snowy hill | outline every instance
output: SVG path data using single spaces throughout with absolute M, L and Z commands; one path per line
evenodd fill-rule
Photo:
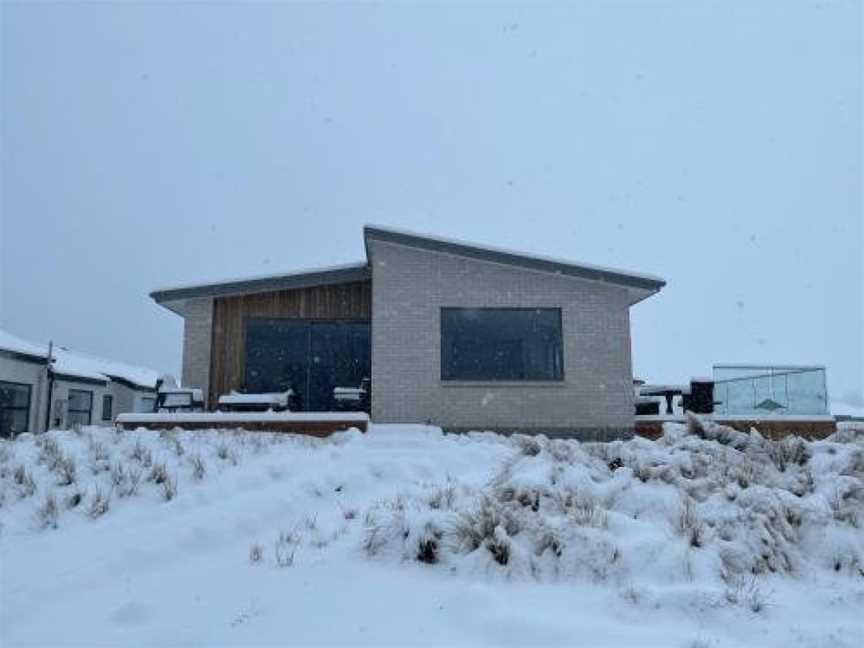
M 809 443 L 792 438 L 780 443 L 694 422 L 690 427 L 671 425 L 658 443 L 642 439 L 603 445 L 478 433 L 456 437 L 422 426 L 373 426 L 368 434 L 342 433 L 325 440 L 262 433 L 178 432 L 117 432 L 96 427 L 0 442 L 0 641 L 1 645 L 354 644 L 674 646 L 864 646 L 864 431 L 848 425 L 830 440 Z

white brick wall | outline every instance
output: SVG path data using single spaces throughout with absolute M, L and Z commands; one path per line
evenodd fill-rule
M 183 386 L 202 388 L 206 400 L 209 392 L 210 359 L 211 353 L 213 309 L 213 299 L 209 297 L 187 300 L 183 307 L 184 317 L 184 328 L 182 382 Z
M 516 268 L 378 241 L 369 241 L 373 272 L 372 373 L 373 386 L 372 415 L 377 422 L 428 422 L 448 428 L 536 429 L 549 432 L 577 430 L 599 434 L 632 430 L 633 402 L 628 295 L 623 287 Z M 564 382 L 548 384 L 489 383 L 455 386 L 440 381 L 440 307 L 553 307 L 562 309 L 564 345 Z

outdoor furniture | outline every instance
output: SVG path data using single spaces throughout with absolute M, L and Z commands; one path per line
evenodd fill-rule
M 220 396 L 218 403 L 220 411 L 235 412 L 251 412 L 282 411 L 289 410 L 290 401 L 295 393 L 290 389 L 284 392 L 262 393 L 242 393 L 234 391 L 227 395 Z
M 161 387 L 157 393 L 156 411 L 172 413 L 177 412 L 190 412 L 203 411 L 204 407 L 203 396 L 203 391 L 197 388 Z
M 660 406 L 662 402 L 662 398 L 653 396 L 638 396 L 635 403 L 636 413 L 637 416 L 653 415 L 659 415 L 660 411 Z
M 334 407 L 336 411 L 369 411 L 370 395 L 370 380 L 364 377 L 358 387 L 334 387 L 333 392 L 333 397 Z
M 644 385 L 639 388 L 639 396 L 643 397 L 654 396 L 660 396 L 666 399 L 666 414 L 671 415 L 674 413 L 673 408 L 673 398 L 676 396 L 682 396 L 689 393 L 690 389 L 689 385 Z

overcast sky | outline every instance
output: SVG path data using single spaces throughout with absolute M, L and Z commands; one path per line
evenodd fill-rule
M 182 320 L 149 300 L 149 290 L 174 284 L 269 273 L 363 259 L 361 225 L 370 222 L 589 262 L 657 273 L 669 281 L 662 293 L 632 309 L 634 372 L 651 381 L 677 381 L 709 373 L 713 362 L 826 363 L 833 397 L 853 401 L 864 393 L 864 261 L 862 257 L 862 15 L 860 2 L 681 2 L 612 2 L 534 7 L 304 6 L 285 4 L 10 4 L 2 6 L 2 221 L 0 225 L 0 326 L 25 338 L 62 344 L 179 374 Z

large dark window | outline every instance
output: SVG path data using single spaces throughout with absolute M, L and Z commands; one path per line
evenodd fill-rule
M 68 395 L 67 418 L 67 425 L 70 426 L 77 424 L 82 425 L 89 425 L 91 421 L 93 395 L 91 391 L 70 389 Z
M 249 318 L 245 326 L 245 390 L 250 393 L 282 392 L 290 389 L 294 391 L 293 407 L 308 411 L 329 411 L 335 409 L 334 387 L 358 388 L 363 379 L 370 376 L 371 358 L 370 325 L 367 321 L 276 319 Z
M 29 416 L 30 412 L 31 385 L 7 382 L 0 382 L 0 436 L 11 436 L 28 431 Z
M 441 308 L 441 379 L 473 381 L 563 381 L 562 325 L 560 308 L 529 309 L 514 308 Z

